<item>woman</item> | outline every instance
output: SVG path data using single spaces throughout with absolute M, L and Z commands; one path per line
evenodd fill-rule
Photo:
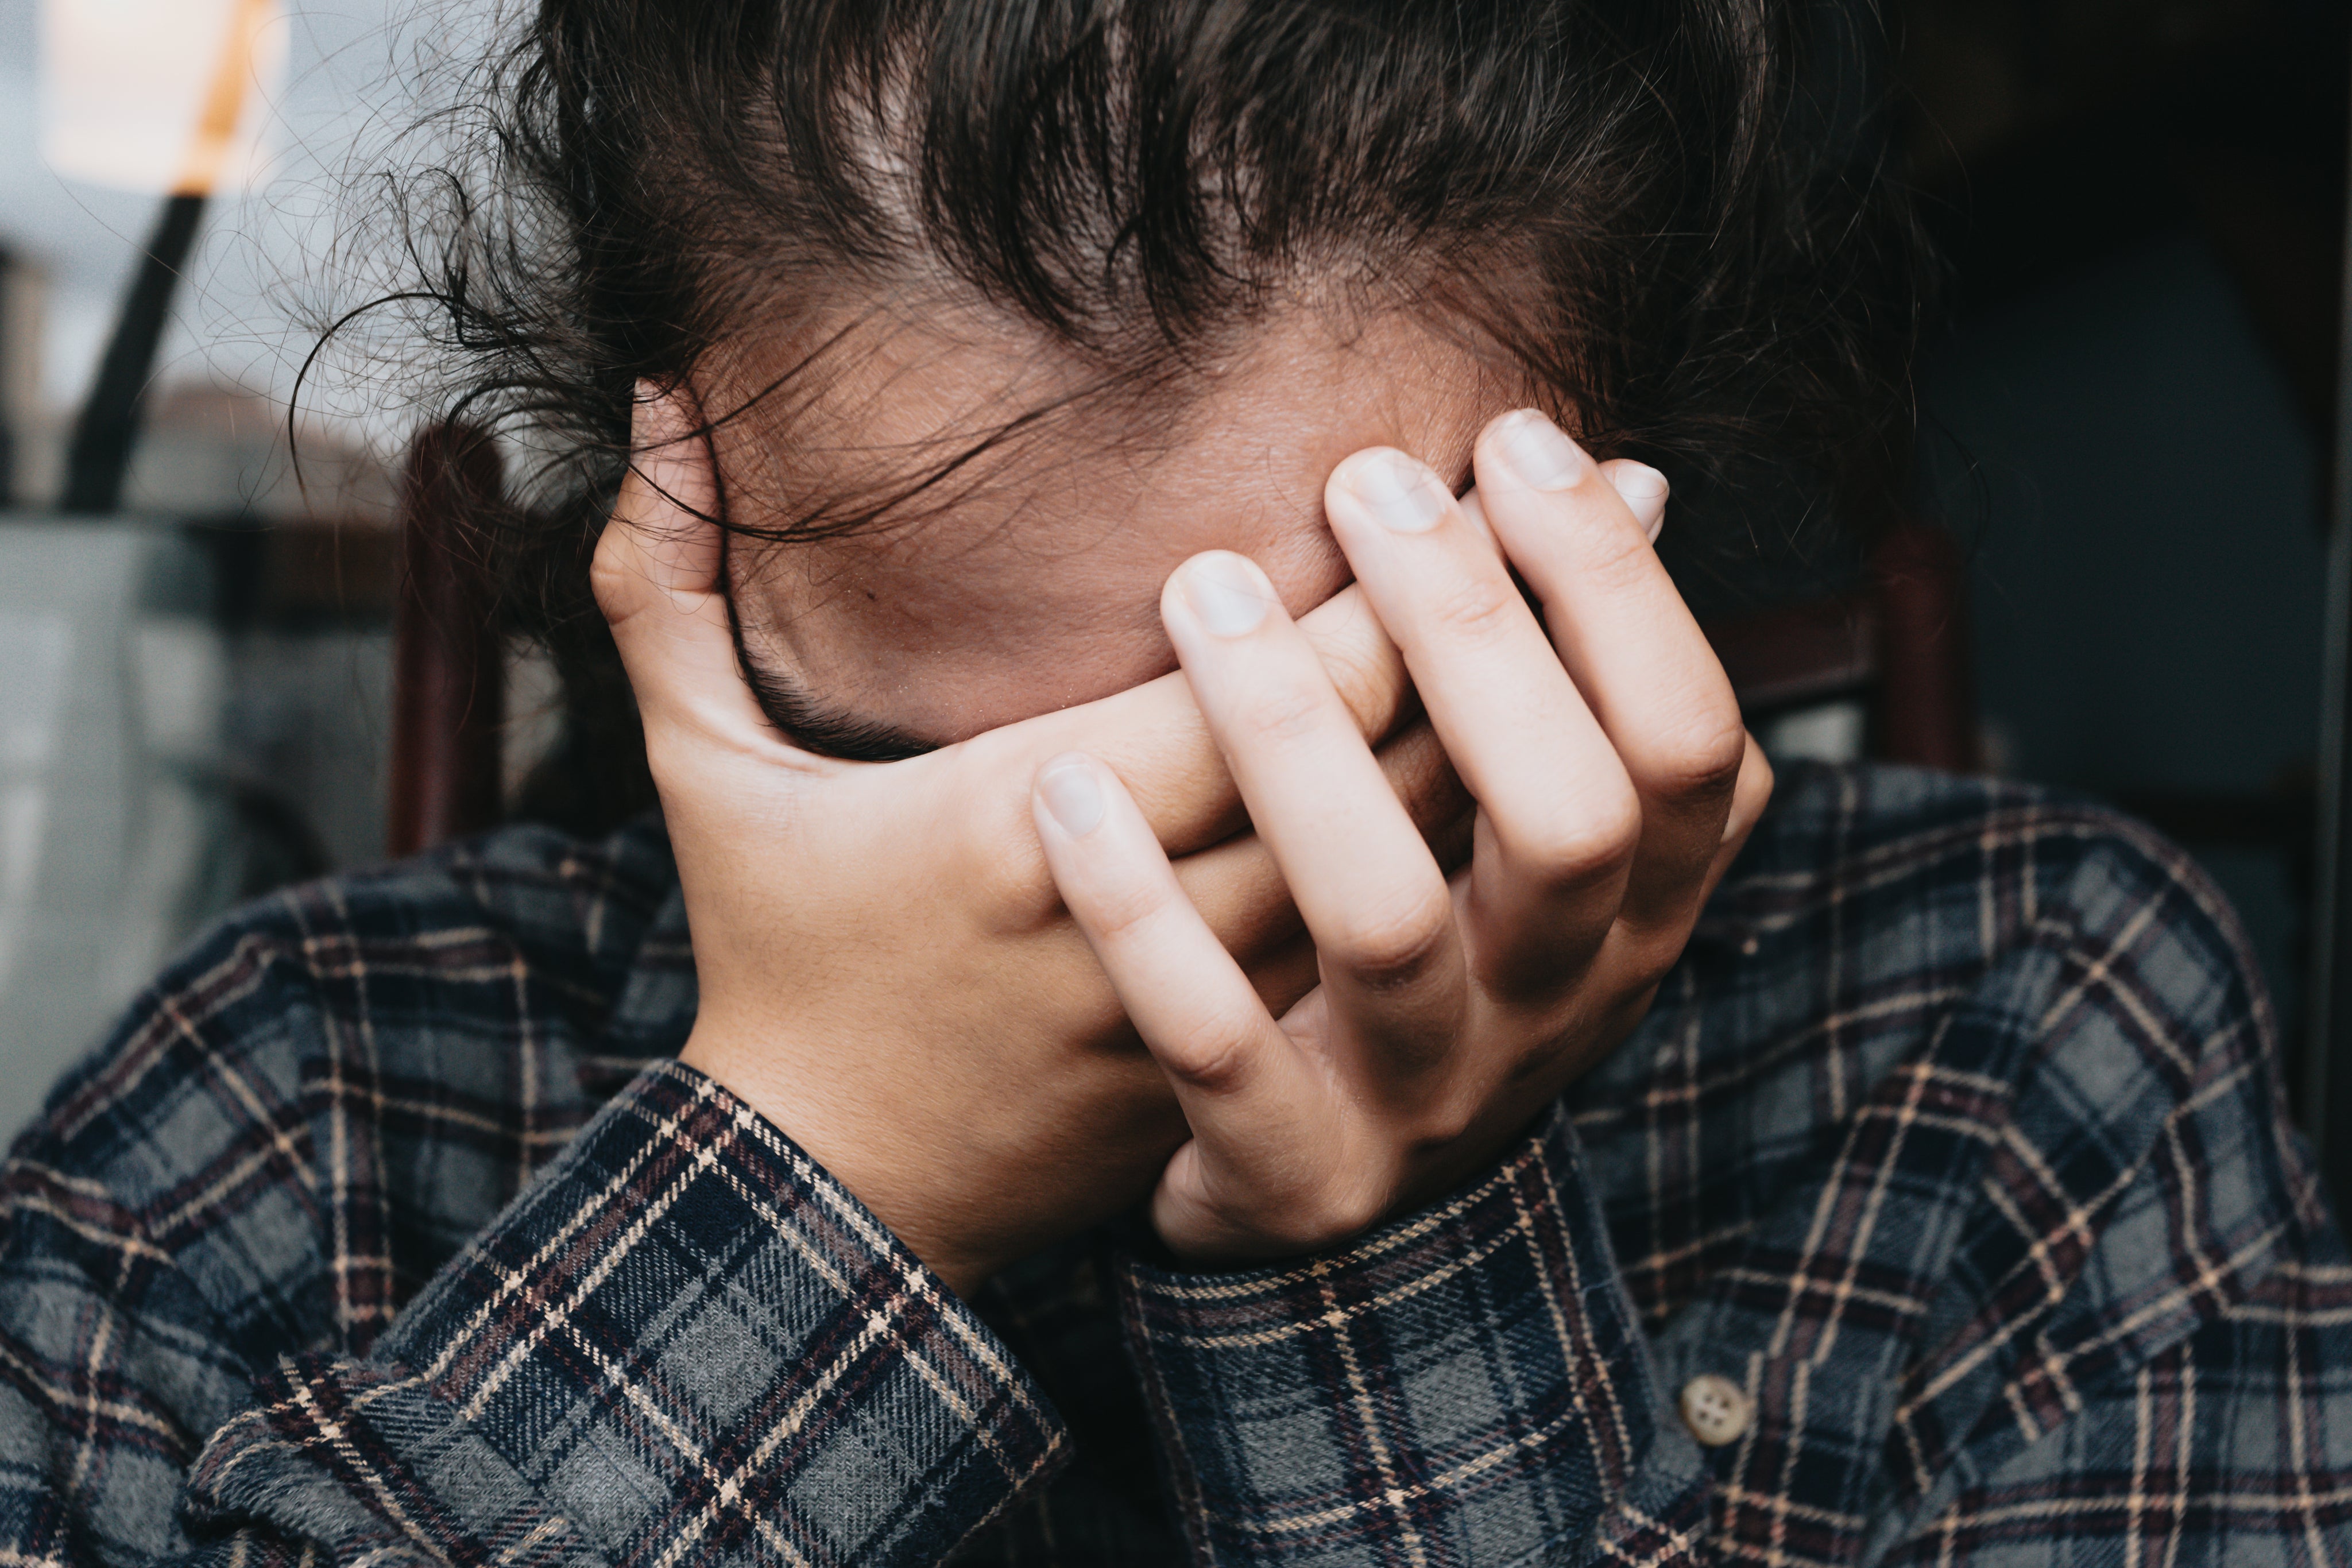
M 572 682 L 574 743 L 555 766 L 573 815 L 621 812 L 642 756 L 660 811 L 590 840 L 519 826 L 409 865 L 298 890 L 233 919 L 167 973 L 16 1150 L 0 1303 L 8 1547 L 22 1562 L 1098 1562 L 2330 1561 L 2352 1544 L 2351 1274 L 2278 1102 L 2270 1016 L 2225 908 L 2179 855 L 2126 823 L 2024 791 L 1885 770 L 1771 778 L 1655 551 L 1669 470 L 1716 512 L 1809 492 L 1862 523 L 1891 481 L 1908 318 L 1906 231 L 1850 111 L 1852 40 L 1818 15 L 1738 3 L 1328 4 L 546 0 L 487 81 L 486 161 L 415 209 L 467 394 L 543 460 L 491 538 Z

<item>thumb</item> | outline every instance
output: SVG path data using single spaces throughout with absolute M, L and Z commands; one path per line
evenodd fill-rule
M 613 515 L 602 535 L 590 570 L 594 596 L 611 628 L 647 728 L 680 722 L 743 737 L 771 733 L 741 675 L 721 580 L 722 538 L 717 517 L 718 488 L 698 413 L 682 390 L 656 395 L 648 384 L 640 382 L 633 426 L 632 458 Z

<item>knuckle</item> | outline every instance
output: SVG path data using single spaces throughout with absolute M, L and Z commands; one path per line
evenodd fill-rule
M 1160 1058 L 1175 1081 L 1205 1095 L 1227 1095 L 1240 1088 L 1249 1075 L 1249 1051 L 1229 1034 L 1218 1034 L 1211 1039 L 1199 1039 Z
M 1622 1013 L 1635 1021 L 1647 1010 L 1651 999 L 1682 957 L 1688 934 L 1685 924 L 1667 920 L 1653 926 L 1627 923 L 1612 935 L 1609 955 L 1592 972 L 1593 987 L 1575 1002 L 1561 1033 L 1563 1037 L 1610 1032 L 1609 1020 Z
M 1095 889 L 1088 900 L 1087 920 L 1103 944 L 1117 946 L 1140 932 L 1167 906 L 1167 890 L 1150 878 L 1118 878 L 1107 886 Z
M 1321 1210 L 1328 1242 L 1349 1239 L 1377 1225 L 1387 1210 L 1388 1202 L 1386 1191 L 1370 1182 L 1349 1182 L 1327 1197 Z
M 1457 1145 L 1478 1124 L 1485 1107 L 1479 1099 L 1468 1092 L 1466 1084 L 1454 1092 L 1436 1096 L 1425 1113 L 1416 1143 L 1416 1152 L 1431 1157 Z
M 1682 943 L 1642 943 L 1642 947 L 1625 959 L 1625 965 L 1618 973 L 1618 988 L 1626 997 L 1640 997 L 1662 983 L 1675 969 L 1675 963 L 1682 955 Z
M 1640 843 L 1643 817 L 1639 797 L 1629 785 L 1608 790 L 1602 799 L 1555 812 L 1538 827 L 1524 828 L 1511 835 L 1513 853 L 1547 878 L 1571 883 L 1613 873 L 1630 859 Z
M 1339 699 L 1355 719 L 1359 728 L 1370 737 L 1386 729 L 1394 716 L 1403 685 L 1401 668 L 1393 660 L 1354 649 L 1324 651 L 1322 657 L 1325 671 Z
M 1442 883 L 1397 902 L 1390 914 L 1361 922 L 1331 943 L 1332 956 L 1357 980 L 1377 990 L 1407 985 L 1424 975 L 1445 948 L 1452 931 L 1454 911 Z
M 1429 1112 L 1417 1119 L 1406 1150 L 1410 1164 L 1424 1166 L 1441 1163 L 1468 1134 L 1475 1121 L 1468 1110 L 1447 1107 Z
M 1649 769 L 1660 792 L 1672 797 L 1702 797 L 1728 793 L 1736 783 L 1746 754 L 1747 734 L 1736 704 L 1708 702 L 1668 721 L 1652 741 L 1653 760 Z
M 1481 574 L 1461 580 L 1437 594 L 1429 612 L 1435 627 L 1459 639 L 1475 642 L 1496 635 L 1517 612 L 1525 612 L 1524 602 L 1507 579 Z
M 1253 1057 L 1254 1031 L 1240 1019 L 1218 1019 L 1205 1022 L 1191 1039 L 1162 1052 L 1161 1060 L 1167 1071 L 1185 1085 L 1210 1095 L 1230 1093 L 1244 1084 Z
M 1682 957 L 1687 940 L 1687 931 L 1678 927 L 1651 934 L 1639 942 L 1631 956 L 1626 976 L 1621 988 L 1629 998 L 1644 997 L 1665 979 Z
M 1628 591 L 1653 570 L 1654 548 L 1639 528 L 1577 529 L 1577 538 L 1582 548 L 1576 552 L 1576 572 L 1599 592 Z
M 1276 1207 L 1263 1220 L 1271 1239 L 1288 1251 L 1311 1251 L 1328 1249 L 1345 1242 L 1376 1225 L 1387 1210 L 1383 1194 L 1371 1182 L 1336 1177 L 1328 1179 L 1297 1203 Z
M 1277 743 L 1292 741 L 1310 734 L 1318 727 L 1324 709 L 1326 694 L 1303 682 L 1290 680 L 1252 696 L 1243 706 L 1238 716 L 1243 732 L 1261 739 Z

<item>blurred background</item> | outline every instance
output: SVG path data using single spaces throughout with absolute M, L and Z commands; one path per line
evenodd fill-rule
M 343 306 L 338 249 L 369 149 L 412 110 L 414 82 L 484 36 L 479 7 L 361 0 L 0 0 L 0 1130 L 14 1132 L 54 1076 L 181 943 L 235 903 L 489 820 L 551 735 L 547 677 L 466 611 L 465 586 L 415 546 L 452 496 L 497 482 L 473 457 L 436 447 L 404 477 L 412 436 L 398 402 L 330 383 L 292 419 L 302 463 L 289 461 L 288 398 L 320 327 Z M 1890 0 L 1895 45 L 1866 61 L 1895 91 L 1895 147 L 1946 258 L 1948 297 L 1925 371 L 1916 518 L 1865 559 L 1808 560 L 1764 593 L 1693 585 L 1760 734 L 1780 757 L 1890 757 L 2065 785 L 2137 811 L 2196 853 L 2241 910 L 2295 1048 L 2325 1023 L 2323 800 L 2337 778 L 2322 725 L 2334 463 L 2339 437 L 2351 7 L 2318 0 Z

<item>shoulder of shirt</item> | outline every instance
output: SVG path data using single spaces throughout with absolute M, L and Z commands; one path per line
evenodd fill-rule
M 196 938 L 128 1008 L 102 1042 L 63 1076 L 12 1152 L 12 1163 L 101 1188 L 135 1212 L 164 1198 L 195 1172 L 218 1171 L 238 1145 L 291 1134 L 306 1103 L 306 1082 L 331 1041 L 355 1045 L 385 1073 L 433 1062 L 436 1044 L 481 1015 L 491 995 L 513 998 L 488 1013 L 500 1028 L 520 1012 L 536 1028 L 595 1030 L 641 963 L 677 877 L 664 832 L 648 819 L 593 842 L 535 825 L 509 826 L 394 863 L 293 886 L 229 914 Z M 680 937 L 677 965 L 691 966 Z
M 2200 867 L 2151 828 L 2094 800 L 2058 789 L 1887 766 L 1792 768 L 1783 779 L 1773 807 L 1705 914 L 1691 947 L 1702 985 L 1722 999 L 1733 1020 L 1714 1049 L 1742 1057 L 1777 1040 L 1812 1040 L 1828 996 L 1864 1078 L 1873 1079 L 1916 1049 L 1914 1037 L 1961 1005 L 2033 1042 L 2018 1087 L 2038 1100 L 2059 1080 L 2047 1062 L 2063 1054 L 2081 1075 L 2133 1083 L 2134 1107 L 2108 1107 L 2152 1127 L 2193 1101 L 2230 1138 L 2261 1144 L 2288 1187 L 2305 1183 L 2284 1106 L 2273 1007 L 2237 915 Z
M 2013 1022 L 2031 1035 L 2056 1027 L 2052 1007 L 2111 1017 L 2120 1031 L 2162 1044 L 2167 1071 L 2147 1082 L 2152 1115 L 2200 1083 L 2235 1073 L 2247 1084 L 2246 1114 L 2264 1123 L 2280 1080 L 2275 1018 L 2258 965 L 2230 904 L 2189 857 L 2147 826 L 2091 800 L 2057 789 L 1886 766 L 1801 767 L 1784 773 L 1772 807 L 1702 917 L 1689 948 L 1691 978 L 1729 1020 L 1710 1049 L 1743 1058 L 1776 1040 L 1811 1040 L 1828 996 L 1875 1074 L 1912 1049 L 1906 1041 L 1962 999 L 2021 1011 Z M 1991 992 L 1982 983 L 1996 972 L 2008 977 Z
M 1770 808 L 1709 909 L 1702 936 L 1716 938 L 1790 927 L 1802 914 L 1826 902 L 1876 898 L 1891 890 L 1940 890 L 1941 898 L 1912 897 L 1909 913 L 1917 921 L 1975 930 L 1994 949 L 2021 940 L 2033 926 L 2056 918 L 2098 925 L 2122 917 L 2146 896 L 2167 898 L 2166 920 L 2200 938 L 2253 978 L 2256 974 L 2236 915 L 2194 860 L 2155 830 L 2084 795 L 2048 787 L 1881 764 L 1839 767 L 1803 764 L 1783 770 Z
M 1902 1440 L 1887 1440 L 1923 1490 L 1935 1475 L 1982 1477 L 2014 1459 L 2022 1488 L 2043 1484 L 2051 1432 L 2210 1325 L 2270 1290 L 2273 1323 L 2324 1273 L 2341 1292 L 2340 1254 L 2311 1165 L 2285 1114 L 2273 1009 L 2235 914 L 2193 860 L 2142 822 L 2069 791 L 1897 768 L 1794 768 L 1695 933 L 1679 1011 L 1661 1010 L 1643 1041 L 1589 1097 L 1586 1115 L 1637 1218 L 1657 1160 L 1644 1131 L 1652 1078 L 1696 1053 L 1696 1088 L 1673 1086 L 1710 1116 L 1703 1146 L 1739 1192 L 1723 1205 L 1743 1223 L 1801 1233 L 1858 1170 L 1895 1173 L 1872 1190 L 1934 1195 L 1953 1218 L 1916 1354 L 1904 1375 Z M 2234 1335 L 2270 1331 L 2245 1318 L 2200 1352 L 2200 1398 L 2243 1401 L 2258 1427 L 2279 1396 Z M 1912 1126 L 1911 1107 L 1929 1103 L 1950 1144 L 1864 1135 L 1869 1127 Z M 1914 1220 L 1871 1262 L 1896 1277 L 1928 1227 Z M 1932 1519 L 1951 1493 L 1920 1491 L 1911 1517 Z M 1990 1151 L 1979 1161 L 1957 1156 L 1971 1142 Z

